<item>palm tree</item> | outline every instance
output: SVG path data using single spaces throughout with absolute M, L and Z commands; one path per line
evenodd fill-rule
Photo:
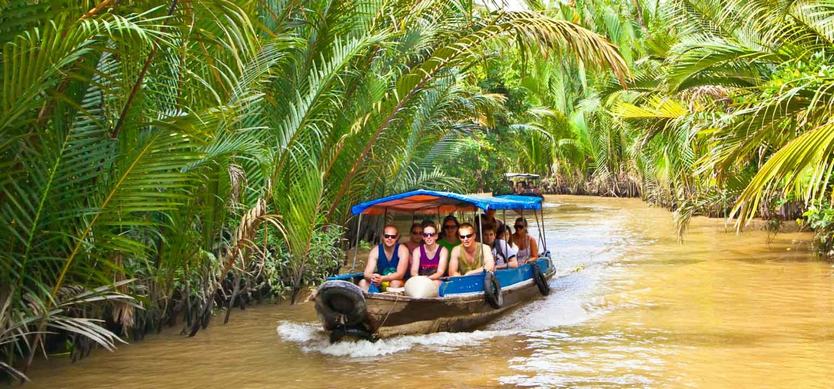
M 49 332 L 75 333 L 77 349 L 89 340 L 110 348 L 120 339 L 95 319 L 106 316 L 134 338 L 183 312 L 190 335 L 207 324 L 216 300 L 228 305 L 242 304 L 241 279 L 251 286 L 263 277 L 266 258 L 286 258 L 281 274 L 295 294 L 317 273 L 313 244 L 334 244 L 327 224 L 347 221 L 346 207 L 364 197 L 421 185 L 455 185 L 455 181 L 428 165 L 443 141 L 469 127 L 496 99 L 461 88 L 469 65 L 480 58 L 479 48 L 487 42 L 516 37 L 549 50 L 563 50 L 592 65 L 609 67 L 623 80 L 628 70 L 614 47 L 601 37 L 571 23 L 532 13 L 493 13 L 472 9 L 468 2 L 350 2 L 325 0 L 305 2 L 215 0 L 202 2 L 59 2 L 37 5 L 34 18 L 26 1 L 2 2 L 0 111 L 0 213 L 3 250 L 0 256 L 0 350 L 6 370 L 27 353 L 29 364 Z M 232 297 L 216 291 L 228 287 Z
M 673 127 L 689 135 L 680 138 L 687 146 L 689 173 L 678 177 L 677 182 L 715 182 L 738 197 L 730 215 L 739 216 L 738 225 L 770 204 L 762 204 L 774 197 L 795 196 L 810 204 L 828 198 L 831 193 L 828 185 L 831 150 L 829 75 L 830 59 L 831 4 L 817 1 L 788 2 L 780 1 L 742 2 L 674 1 L 668 3 L 662 16 L 677 40 L 668 50 L 660 72 L 655 73 L 653 91 L 637 99 L 645 113 L 654 110 L 656 114 L 643 116 L 656 123 L 669 122 L 656 108 L 662 103 L 682 102 L 686 112 L 673 120 Z M 637 112 L 636 107 L 625 104 L 626 111 Z M 748 181 L 739 183 L 739 177 L 746 177 Z

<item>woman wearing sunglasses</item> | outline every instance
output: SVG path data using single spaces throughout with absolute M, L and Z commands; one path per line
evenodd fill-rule
M 423 242 L 411 254 L 413 259 L 411 265 L 411 276 L 426 276 L 433 280 L 438 286 L 441 282 L 440 279 L 445 274 L 447 265 L 448 254 L 448 250 L 437 243 L 438 234 L 436 227 L 433 223 L 423 223 L 422 234 Z
M 449 276 L 456 276 L 467 275 L 477 273 L 484 271 L 494 271 L 495 264 L 490 247 L 476 240 L 476 235 L 474 225 L 467 223 L 462 223 L 459 228 L 459 237 L 462 243 L 453 249 L 450 256 L 449 271 Z
M 454 215 L 449 215 L 444 218 L 442 226 L 442 230 L 443 234 L 442 238 L 438 240 L 438 244 L 450 251 L 456 246 L 460 244 L 461 242 L 458 237 L 458 229 L 460 224 Z
M 536 240 L 528 234 L 527 221 L 522 216 L 516 219 L 514 226 L 516 230 L 511 237 L 511 243 L 515 245 L 518 249 L 516 257 L 519 266 L 524 264 L 529 261 L 535 261 L 538 257 L 538 249 Z

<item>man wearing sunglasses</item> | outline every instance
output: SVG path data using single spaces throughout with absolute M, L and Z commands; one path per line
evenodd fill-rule
M 454 247 L 450 255 L 449 276 L 456 276 L 473 274 L 485 271 L 494 271 L 495 265 L 491 248 L 483 243 L 476 241 L 476 235 L 474 225 L 467 223 L 462 223 L 458 229 L 461 244 Z
M 403 287 L 403 279 L 409 263 L 409 255 L 407 247 L 398 243 L 399 235 L 397 228 L 392 225 L 386 225 L 383 230 L 383 242 L 378 245 L 377 248 L 370 251 L 364 272 L 364 278 L 359 282 L 359 286 L 363 289 L 367 291 L 372 283 L 381 291 L 387 286 L 394 287 Z

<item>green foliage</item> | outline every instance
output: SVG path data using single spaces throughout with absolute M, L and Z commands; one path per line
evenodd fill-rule
M 819 250 L 829 256 L 834 255 L 834 209 L 829 202 L 822 203 L 811 205 L 803 214 L 809 227 L 815 231 L 816 236 L 816 240 Z
M 599 35 L 566 20 L 535 12 L 493 13 L 454 1 L 358 2 L 227 1 L 37 2 L 19 0 L 0 2 L 0 243 L 0 368 L 19 377 L 48 339 L 71 339 L 69 347 L 80 351 L 93 342 L 110 349 L 120 338 L 97 321 L 135 338 L 183 317 L 183 332 L 192 336 L 207 325 L 214 308 L 247 304 L 248 299 L 298 292 L 337 268 L 339 226 L 349 220 L 348 206 L 365 199 L 420 187 L 462 190 L 462 182 L 437 162 L 455 153 L 474 153 L 473 142 L 495 127 L 506 97 L 474 87 L 478 64 L 494 50 L 518 44 L 524 53 L 555 53 L 589 68 L 607 68 L 621 81 L 629 72 L 615 47 Z M 479 154 L 473 163 L 487 186 L 488 172 L 501 166 Z M 503 133 L 512 134 L 517 117 L 502 118 Z M 546 110 L 522 103 L 531 118 Z

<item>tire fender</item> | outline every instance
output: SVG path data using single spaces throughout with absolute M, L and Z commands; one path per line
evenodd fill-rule
M 318 289 L 315 301 L 316 310 L 322 321 L 326 330 L 332 330 L 339 324 L 351 326 L 359 325 L 365 321 L 366 315 L 366 302 L 362 290 L 357 286 L 349 282 L 340 280 L 332 280 L 324 283 Z
M 495 309 L 499 309 L 503 304 L 503 297 L 500 283 L 494 273 L 486 271 L 484 277 L 484 289 L 485 299 L 488 304 Z
M 530 262 L 533 274 L 533 279 L 537 287 L 541 294 L 545 296 L 549 295 L 550 291 L 550 287 L 547 281 L 546 277 L 541 270 L 537 262 Z

